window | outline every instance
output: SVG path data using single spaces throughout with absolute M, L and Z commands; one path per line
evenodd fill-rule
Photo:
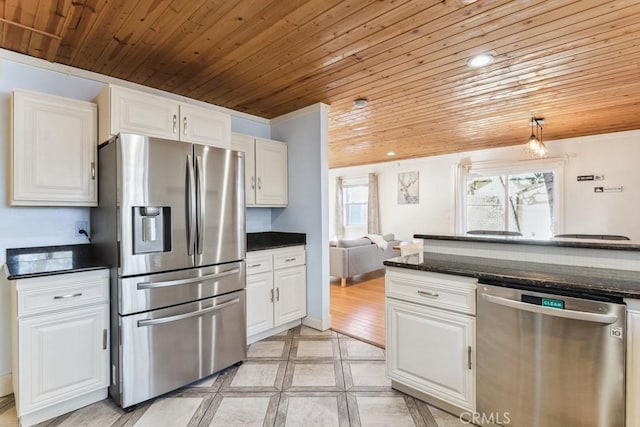
M 368 191 L 368 184 L 364 183 L 345 183 L 343 188 L 344 212 L 344 217 L 345 227 L 366 227 L 367 223 Z
M 479 230 L 520 232 L 523 237 L 544 239 L 549 238 L 558 233 L 560 224 L 559 185 L 554 184 L 561 182 L 562 165 L 557 162 L 530 161 L 502 167 L 483 167 L 473 164 L 461 181 L 464 188 L 460 190 L 463 197 L 462 231 Z

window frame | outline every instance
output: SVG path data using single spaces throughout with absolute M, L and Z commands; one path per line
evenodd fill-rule
M 366 187 L 368 194 L 369 188 L 368 178 L 344 178 L 343 181 L 343 225 L 346 230 L 355 230 L 364 228 L 366 233 L 367 225 L 367 221 L 365 217 L 365 224 L 348 224 L 348 206 L 354 204 L 347 202 L 347 193 L 348 188 L 353 187 Z M 364 204 L 365 206 L 365 212 L 368 211 L 368 197 Z
M 455 232 L 461 234 L 465 234 L 467 226 L 467 205 L 466 190 L 467 182 L 470 176 L 483 176 L 514 175 L 535 172 L 550 172 L 554 173 L 553 206 L 553 216 L 551 226 L 552 235 L 561 234 L 564 230 L 564 171 L 565 159 L 557 158 L 550 159 L 501 161 L 471 162 L 461 162 L 457 165 L 456 188 L 456 196 L 455 200 L 457 207 L 456 211 Z

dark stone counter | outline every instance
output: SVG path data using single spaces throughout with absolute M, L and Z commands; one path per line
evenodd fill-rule
M 462 235 L 438 235 L 414 234 L 414 238 L 423 239 L 468 242 L 492 243 L 545 246 L 596 249 L 633 251 L 640 251 L 640 245 L 632 243 L 627 243 L 630 241 L 619 241 L 572 239 L 557 239 L 541 240 L 529 239 L 521 237 L 505 236 Z
M 388 259 L 383 263 L 387 266 L 477 278 L 479 282 L 484 284 L 510 287 L 541 292 L 570 294 L 578 297 L 587 295 L 618 299 L 625 298 L 640 298 L 640 272 L 621 270 L 593 268 L 529 262 L 501 260 L 492 258 L 471 257 L 425 252 L 421 254 L 415 254 Z
M 247 233 L 247 250 L 248 252 L 292 246 L 305 245 L 306 243 L 306 233 L 275 232 L 269 232 Z
M 101 269 L 110 267 L 110 266 L 97 261 L 93 255 L 89 244 L 81 244 L 77 245 L 71 245 L 24 248 L 8 249 L 6 254 L 7 278 L 11 280 L 68 273 Z

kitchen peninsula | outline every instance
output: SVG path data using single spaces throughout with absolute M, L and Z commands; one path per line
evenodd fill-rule
M 513 423 L 556 410 L 556 421 L 580 422 L 587 412 L 592 419 L 607 419 L 615 425 L 639 426 L 640 420 L 636 405 L 626 404 L 626 421 L 624 402 L 635 402 L 640 396 L 640 272 L 640 244 L 614 242 L 574 240 L 530 240 L 518 238 L 415 234 L 415 238 L 424 239 L 424 252 L 387 260 L 386 292 L 387 370 L 395 388 L 474 420 L 478 425 L 505 422 L 505 415 Z M 514 384 L 512 391 L 506 391 L 505 384 Z M 518 395 L 518 387 L 523 388 L 526 396 Z

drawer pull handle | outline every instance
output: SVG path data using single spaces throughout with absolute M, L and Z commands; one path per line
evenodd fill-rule
M 202 309 L 192 312 L 162 318 L 138 320 L 137 325 L 139 327 L 143 327 L 150 326 L 172 322 L 186 319 L 194 317 L 201 317 L 206 314 L 214 312 L 237 303 L 240 301 L 239 298 L 236 298 L 225 302 L 208 308 Z
M 172 129 L 174 134 L 178 133 L 177 132 L 177 116 L 175 113 L 173 116 L 173 129 Z
M 256 268 L 261 266 L 261 264 L 251 264 L 253 265 L 249 265 L 248 268 Z
M 64 295 L 54 296 L 54 299 L 58 300 L 60 299 L 64 299 L 78 297 L 82 296 L 82 293 L 76 293 L 74 294 L 70 294 Z
M 291 262 L 296 260 L 298 258 L 293 257 L 295 258 L 289 258 L 285 259 L 285 262 Z
M 209 280 L 219 279 L 227 276 L 235 274 L 240 272 L 240 269 L 236 268 L 235 269 L 223 271 L 223 272 L 207 275 L 192 278 L 158 282 L 141 282 L 137 283 L 137 289 L 141 290 L 159 288 L 171 286 L 175 286 L 182 285 Z
M 472 357 L 472 350 L 471 346 L 468 346 L 468 353 L 467 351 L 468 357 L 468 369 L 471 370 L 472 368 L 472 363 L 471 359 Z
M 429 297 L 434 298 L 438 298 L 439 296 L 439 294 L 438 293 L 426 291 L 418 290 L 417 293 L 421 296 Z
M 280 295 L 279 288 L 276 288 L 276 301 L 279 301 L 280 297 L 279 299 Z
M 274 291 L 272 288 L 270 291 L 270 302 L 274 302 Z

